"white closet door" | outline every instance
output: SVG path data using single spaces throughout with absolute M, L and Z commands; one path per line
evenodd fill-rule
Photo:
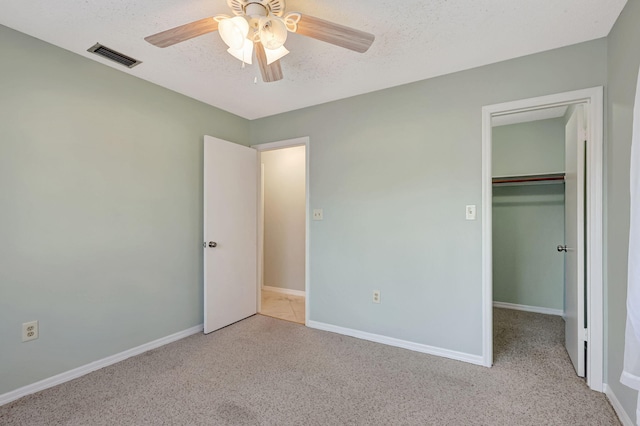
M 578 376 L 585 377 L 585 316 L 584 253 L 584 220 L 585 150 L 586 135 L 583 105 L 578 105 L 566 125 L 565 134 L 565 167 L 566 172 L 565 195 L 565 312 L 566 316 L 565 329 L 565 345 Z

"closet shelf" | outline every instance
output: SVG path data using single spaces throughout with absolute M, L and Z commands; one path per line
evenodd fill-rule
M 560 184 L 564 184 L 565 180 L 565 172 L 559 172 L 557 173 L 550 173 L 530 175 L 497 176 L 492 178 L 492 182 L 494 186 L 505 186 L 528 185 Z

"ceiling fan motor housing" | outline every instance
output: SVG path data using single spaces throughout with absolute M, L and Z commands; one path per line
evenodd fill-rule
M 227 0 L 227 4 L 232 10 L 235 15 L 241 16 L 245 16 L 249 18 L 257 18 L 270 15 L 271 14 L 280 17 L 284 16 L 285 6 L 285 0 Z

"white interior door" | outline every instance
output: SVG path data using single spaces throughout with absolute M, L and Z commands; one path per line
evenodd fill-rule
M 565 194 L 565 311 L 566 318 L 565 327 L 565 345 L 578 376 L 585 377 L 585 297 L 584 274 L 584 220 L 585 150 L 586 132 L 585 128 L 584 109 L 582 105 L 578 105 L 567 123 L 565 131 L 565 169 L 566 173 Z
M 258 152 L 254 149 L 205 135 L 204 147 L 204 332 L 209 333 L 250 316 L 256 313 L 257 264 L 257 168 Z

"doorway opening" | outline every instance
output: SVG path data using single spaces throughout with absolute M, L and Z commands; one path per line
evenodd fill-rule
M 603 378 L 602 223 L 602 137 L 603 119 L 602 88 L 594 88 L 483 107 L 483 355 L 484 365 L 491 366 L 494 360 L 494 343 L 497 359 L 514 347 L 506 339 L 512 338 L 514 345 L 523 332 L 541 335 L 521 338 L 520 343 L 542 338 L 559 347 L 565 346 L 578 375 L 586 378 L 590 389 L 602 391 Z M 494 342 L 494 323 L 497 333 Z
M 579 377 L 584 377 L 584 342 L 570 338 L 586 327 L 585 323 L 578 324 L 577 317 L 584 319 L 584 281 L 582 273 L 576 274 L 584 266 L 579 261 L 585 251 L 576 249 L 577 239 L 584 240 L 582 231 L 578 237 L 578 222 L 584 224 L 584 208 L 576 208 L 583 198 L 578 196 L 578 185 L 584 190 L 584 168 L 579 180 L 576 165 L 585 163 L 576 159 L 584 157 L 584 142 L 586 138 L 583 131 L 578 131 L 578 121 L 582 130 L 586 125 L 581 105 L 562 106 L 498 116 L 492 119 L 492 166 L 493 196 L 492 200 L 493 234 L 493 295 L 494 363 L 514 363 L 525 369 L 533 362 L 549 367 L 562 366 L 570 372 L 572 362 Z
M 258 313 L 287 321 L 305 324 L 308 317 L 308 264 L 307 259 L 308 243 L 308 137 L 254 146 L 259 152 L 260 171 L 258 233 Z

